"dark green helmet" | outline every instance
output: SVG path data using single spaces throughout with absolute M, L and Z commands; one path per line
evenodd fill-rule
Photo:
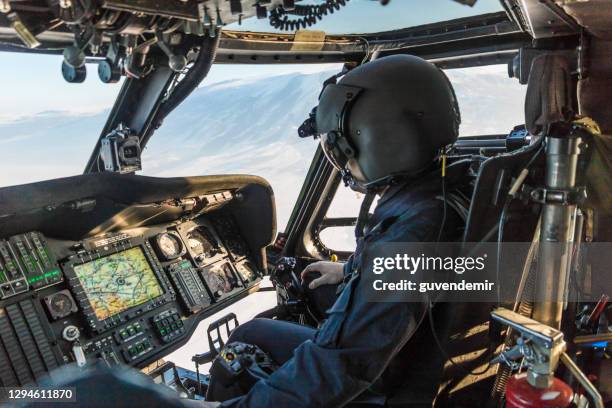
M 446 75 L 434 65 L 418 57 L 406 55 L 396 55 L 378 59 L 351 70 L 336 84 L 328 84 L 321 93 L 319 104 L 311 121 L 314 133 L 321 135 L 321 143 L 326 155 L 336 168 L 342 172 L 346 181 L 353 189 L 374 191 L 399 179 L 416 177 L 429 169 L 442 149 L 456 140 L 460 121 L 460 114 L 454 91 Z

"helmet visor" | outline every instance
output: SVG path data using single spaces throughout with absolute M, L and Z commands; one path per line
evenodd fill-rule
M 350 107 L 354 102 L 362 91 L 362 88 L 352 86 L 331 84 L 326 86 L 321 95 L 316 112 L 316 129 L 319 134 L 329 133 L 333 131 L 344 131 L 344 125 L 343 121 Z

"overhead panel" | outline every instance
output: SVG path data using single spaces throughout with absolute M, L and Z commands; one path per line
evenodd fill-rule
M 570 35 L 575 34 L 579 31 L 579 25 L 569 16 L 553 0 L 519 0 L 519 4 L 529 31 L 533 38 L 537 39 Z

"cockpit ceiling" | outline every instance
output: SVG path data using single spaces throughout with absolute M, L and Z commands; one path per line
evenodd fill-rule
M 596 37 L 603 39 L 612 38 L 612 2 L 605 0 L 502 0 L 510 17 L 516 22 L 535 39 L 576 35 L 584 28 L 588 32 Z
M 109 51 L 114 41 L 129 50 L 129 40 L 134 38 L 138 45 L 133 48 L 139 52 L 150 48 L 160 54 L 156 41 L 159 35 L 156 30 L 164 29 L 167 47 L 186 48 L 198 45 L 200 36 L 224 26 L 215 62 L 256 64 L 293 63 L 358 62 L 376 50 L 382 55 L 397 53 L 410 53 L 430 59 L 445 61 L 449 58 L 491 56 L 477 64 L 506 63 L 509 54 L 524 46 L 529 46 L 532 39 L 577 36 L 583 27 L 598 37 L 611 37 L 612 4 L 607 0 L 500 0 L 503 11 L 475 15 L 401 29 L 366 33 L 362 35 L 336 34 L 314 31 L 264 32 L 235 30 L 239 21 L 256 20 L 259 9 L 260 26 L 265 26 L 271 11 L 288 2 L 281 0 L 261 2 L 263 9 L 253 7 L 253 0 L 158 2 L 147 0 L 102 0 L 94 3 L 50 0 L 0 0 L 0 51 L 17 51 L 60 54 L 75 43 L 75 27 L 92 27 L 103 34 L 96 44 L 93 37 L 88 41 L 94 46 L 84 49 L 89 62 L 98 62 L 102 58 L 115 55 Z M 67 9 L 61 10 L 59 4 L 96 4 L 94 10 L 80 16 L 65 16 Z M 334 17 L 342 15 L 349 6 L 336 10 Z M 448 6 L 470 8 L 449 0 Z M 384 9 L 376 0 L 366 3 Z M 182 38 L 182 44 L 173 45 L 174 38 Z M 87 41 L 89 36 L 79 35 L 81 42 Z M 124 38 L 120 42 L 112 38 Z M 461 61 L 457 66 L 468 63 Z
M 0 42 L 18 44 L 31 35 L 29 48 L 38 49 L 60 47 L 73 39 L 74 27 L 83 26 L 85 21 L 94 23 L 93 28 L 103 33 L 105 38 L 114 35 L 140 35 L 160 28 L 198 35 L 209 26 L 223 27 L 227 30 L 247 34 L 254 38 L 270 38 L 270 32 L 277 34 L 284 32 L 273 27 L 271 16 L 285 4 L 308 5 L 312 2 L 277 0 L 265 1 L 255 8 L 253 0 L 217 1 L 219 0 L 158 2 L 146 0 L 103 0 L 96 2 L 41 0 L 0 0 Z M 611 36 L 612 4 L 607 0 L 502 0 L 498 3 L 493 0 L 479 0 L 473 8 L 449 0 L 433 11 L 415 13 L 419 15 L 406 17 L 406 28 L 400 23 L 404 17 L 392 19 L 380 18 L 376 24 L 363 22 L 364 18 L 354 11 L 366 6 L 373 7 L 385 16 L 384 11 L 398 4 L 398 0 L 385 7 L 379 6 L 377 1 L 358 3 L 336 0 L 346 4 L 321 17 L 313 27 L 305 27 L 298 25 L 285 33 L 292 37 L 298 31 L 305 28 L 324 32 L 325 38 L 351 37 L 351 33 L 369 38 L 382 33 L 388 34 L 401 32 L 419 26 L 447 25 L 449 21 L 483 17 L 486 21 L 486 14 L 498 13 L 505 14 L 521 26 L 535 38 L 543 38 L 577 34 L 582 26 L 597 36 Z M 348 15 L 355 17 L 338 29 L 333 22 Z M 291 21 L 300 20 L 288 11 L 283 17 Z
M 556 2 L 564 11 L 592 34 L 597 37 L 603 39 L 612 39 L 612 3 L 608 0 L 556 0 Z

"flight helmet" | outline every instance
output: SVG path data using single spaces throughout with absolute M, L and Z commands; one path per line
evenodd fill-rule
M 460 120 L 460 112 L 454 91 L 446 75 L 433 64 L 415 56 L 405 55 L 395 55 L 374 60 L 349 71 L 336 83 L 328 80 L 320 95 L 319 104 L 299 131 L 300 136 L 319 135 L 322 148 L 330 162 L 341 172 L 346 183 L 355 190 L 364 192 L 375 191 L 398 180 L 414 178 L 430 170 L 442 149 L 456 141 Z

